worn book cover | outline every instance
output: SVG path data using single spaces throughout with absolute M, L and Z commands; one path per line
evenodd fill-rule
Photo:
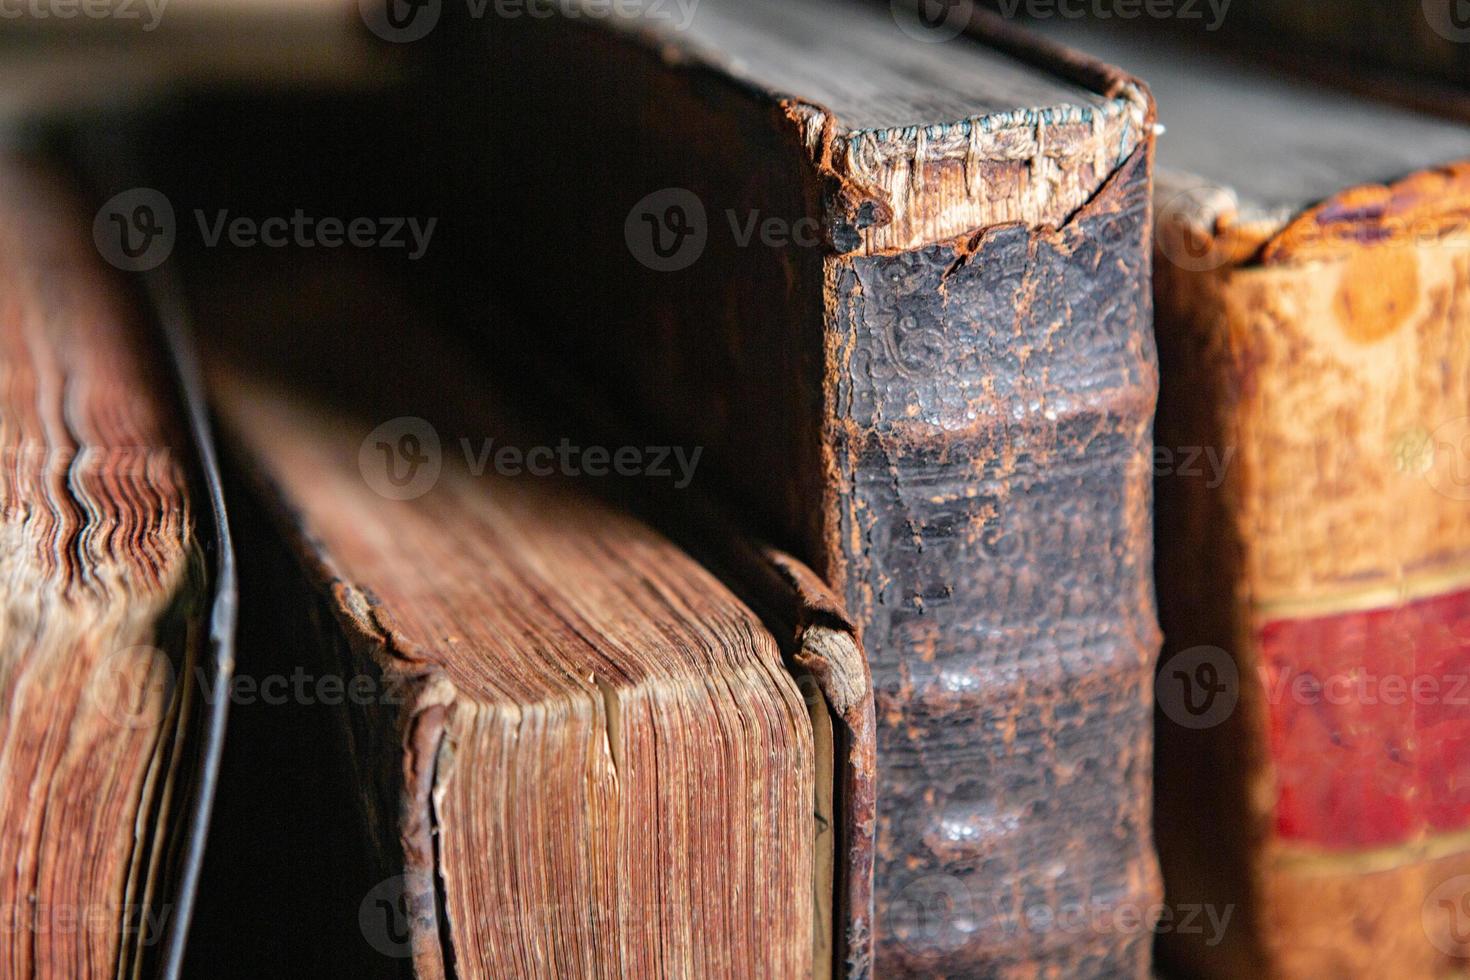
M 247 493 L 269 563 L 254 562 L 246 590 L 276 596 L 271 616 L 300 626 L 293 658 L 351 691 L 315 728 L 328 742 L 300 749 L 341 761 L 351 778 L 330 778 L 349 855 L 360 937 L 342 948 L 356 974 L 424 976 L 784 976 L 829 974 L 849 829 L 839 808 L 854 782 L 844 770 L 866 693 L 862 656 L 839 604 L 801 564 L 760 545 L 726 547 L 732 586 L 645 524 L 594 495 L 595 482 L 538 461 L 558 453 L 489 390 L 473 356 L 425 324 L 407 297 L 367 268 L 294 259 L 287 267 L 266 260 L 196 277 L 198 310 L 222 328 L 210 346 L 210 384 Z M 502 443 L 534 462 L 514 475 L 505 470 Z M 414 337 L 415 361 L 393 357 L 404 336 Z M 279 285 L 262 293 L 259 275 Z
M 1470 411 L 1470 129 L 1337 91 L 1104 30 L 1065 33 L 1150 78 L 1167 132 L 1160 138 L 1156 291 L 1163 382 L 1157 428 L 1159 596 L 1166 640 L 1158 681 L 1157 831 L 1170 903 L 1214 909 L 1219 928 L 1160 931 L 1167 963 L 1196 976 L 1429 977 L 1463 973 L 1470 953 L 1462 920 L 1470 887 L 1470 715 L 1465 438 Z
M 1149 456 L 1156 382 L 1148 273 L 1153 106 L 1142 84 L 1102 64 L 974 18 L 937 40 L 884 5 L 706 1 L 681 18 L 557 15 L 442 31 L 458 83 L 449 97 L 472 123 L 458 127 L 463 210 L 480 218 L 492 250 L 467 250 L 465 283 L 491 280 L 525 333 L 496 320 L 489 345 L 551 348 L 653 434 L 704 447 L 709 486 L 755 515 L 835 589 L 860 627 L 872 669 L 878 724 L 879 797 L 875 885 L 877 958 L 847 957 L 842 972 L 974 976 L 1087 973 L 1146 976 L 1159 881 L 1150 841 L 1152 665 L 1158 642 L 1152 591 Z

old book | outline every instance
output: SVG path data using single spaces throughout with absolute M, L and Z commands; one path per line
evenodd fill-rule
M 1462 971 L 1470 952 L 1461 918 L 1470 889 L 1470 635 L 1466 615 L 1470 544 L 1464 457 L 1470 402 L 1470 130 L 1361 100 L 1112 32 L 1064 33 L 1148 78 L 1161 106 L 1156 295 L 1163 384 L 1158 420 L 1158 576 L 1166 646 L 1158 681 L 1158 834 L 1170 906 L 1210 910 L 1192 928 L 1163 931 L 1169 961 L 1197 976 L 1426 977 Z
M 834 890 L 834 718 L 816 684 L 792 672 L 831 642 L 861 660 L 850 632 L 811 574 L 756 548 L 768 584 L 751 586 L 792 630 L 779 638 L 725 583 L 647 525 L 595 498 L 558 464 L 558 475 L 538 475 L 559 449 L 521 439 L 515 417 L 497 405 L 472 357 L 434 337 L 408 302 L 375 274 L 314 279 L 299 268 L 264 281 L 316 284 L 263 302 L 257 265 L 246 265 L 198 303 L 203 315 L 243 342 L 211 369 L 215 400 L 243 464 L 291 554 L 272 576 L 283 621 L 307 625 L 294 659 L 367 695 L 345 699 L 336 711 L 335 738 L 351 772 L 345 806 L 368 831 L 363 891 L 350 897 L 361 935 L 345 955 L 357 973 L 431 976 L 800 976 L 829 974 Z M 512 477 L 480 452 L 514 445 L 530 471 Z M 414 359 L 395 357 L 411 336 Z
M 11 146 L 0 160 L 0 439 L 4 620 L 0 633 L 0 859 L 0 900 L 6 939 L 0 946 L 0 974 L 20 977 L 177 976 L 193 898 L 226 705 L 205 699 L 228 670 L 233 595 L 227 538 L 203 420 L 176 333 L 156 334 L 125 279 L 104 263 L 94 242 L 93 211 L 55 160 Z
M 548 18 L 508 18 L 487 32 L 448 23 L 438 28 L 448 66 L 466 67 L 446 89 L 459 111 L 463 214 L 481 213 L 491 269 L 471 239 L 464 284 L 487 283 L 514 314 L 485 332 L 488 347 L 550 350 L 659 440 L 704 447 L 702 474 L 833 586 L 862 630 L 877 696 L 879 784 L 876 899 L 877 971 L 962 976 L 1148 972 L 1150 916 L 1159 888 L 1149 829 L 1152 664 L 1158 640 L 1151 585 L 1149 445 L 1156 376 L 1149 321 L 1147 196 L 1154 110 L 1146 92 L 1127 75 L 981 20 L 951 23 L 946 44 L 885 4 L 705 0 L 697 5 L 643 5 L 640 19 L 570 3 Z M 865 977 L 873 966 L 855 943 L 841 973 Z

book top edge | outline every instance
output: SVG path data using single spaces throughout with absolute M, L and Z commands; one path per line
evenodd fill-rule
M 1157 102 L 1162 132 L 1157 143 L 1159 173 L 1173 173 L 1187 187 L 1228 189 L 1241 222 L 1278 230 L 1309 209 L 1353 187 L 1394 182 L 1423 171 L 1470 159 L 1470 127 L 1291 75 L 1231 53 L 1097 24 L 1047 22 L 1038 26 L 1048 37 L 1089 49 L 1146 79 Z
M 637 35 L 671 62 L 694 62 L 712 67 L 774 102 L 799 102 L 823 108 L 836 122 L 839 134 L 883 143 L 968 137 L 973 127 L 988 131 L 1086 123 L 1123 114 L 1138 95 L 1099 91 L 1076 80 L 1070 66 L 1038 67 L 973 34 L 968 22 L 952 17 L 934 24 L 919 19 L 902 4 L 850 4 L 829 0 L 642 0 L 619 7 L 624 15 L 603 18 L 614 28 Z M 579 10 L 589 22 L 596 0 L 566 0 L 558 5 L 566 18 L 575 19 Z M 968 17 L 969 5 L 954 5 Z

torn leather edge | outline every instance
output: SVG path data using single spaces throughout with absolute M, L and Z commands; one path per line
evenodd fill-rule
M 772 92 L 762 93 L 776 102 L 777 113 L 795 132 L 823 186 L 820 211 L 829 247 L 839 255 L 888 255 L 973 237 L 987 228 L 1020 222 L 1029 227 L 1053 227 L 1066 223 L 1079 207 L 1098 195 L 1111 173 L 1123 168 L 1141 146 L 1153 147 L 1158 111 L 1149 87 L 1139 78 L 1091 56 L 1011 24 L 998 15 L 971 5 L 963 30 L 964 35 L 1031 68 L 1076 85 L 1122 106 L 1121 116 L 1103 109 L 1084 110 L 1079 107 L 1032 107 L 968 118 L 950 126 L 935 125 L 910 127 L 916 137 L 910 178 L 918 180 L 931 153 L 946 142 L 970 142 L 963 166 L 966 195 L 974 195 L 983 161 L 1032 160 L 1056 151 L 1045 136 L 1049 128 L 1088 125 L 1097 144 L 1110 126 L 1119 126 L 1119 145 L 1110 167 L 1090 190 L 1077 188 L 1062 197 L 1061 211 L 1049 204 L 1036 214 L 973 216 L 971 222 L 939 221 L 925 234 L 892 235 L 878 234 L 894 223 L 900 207 L 890 196 L 891 188 L 879 187 L 871 168 L 859 164 L 860 146 L 872 133 L 844 133 L 828 107 Z M 1034 138 L 1018 146 L 1003 146 L 1006 135 L 1034 131 Z M 1024 126 L 1012 121 L 992 132 L 979 124 L 1025 116 Z M 936 130 L 966 129 L 965 135 L 929 135 Z M 1073 136 L 1073 149 L 1083 145 Z
M 1194 273 L 1233 268 L 1276 267 L 1341 258 L 1361 248 L 1397 244 L 1422 245 L 1440 243 L 1470 231 L 1470 161 L 1456 161 L 1422 169 L 1390 183 L 1352 185 L 1297 213 L 1256 214 L 1243 207 L 1234 190 L 1188 174 L 1164 172 L 1156 180 L 1158 246 L 1167 259 Z

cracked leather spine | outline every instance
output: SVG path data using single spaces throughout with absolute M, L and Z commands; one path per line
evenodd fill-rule
M 1150 831 L 1153 663 L 1159 643 L 1151 576 L 1151 428 L 1157 385 L 1149 278 L 1152 102 L 1136 88 L 1140 136 L 1091 178 L 1096 189 L 1054 221 L 993 223 L 911 249 L 863 247 L 881 185 L 842 177 L 823 109 L 733 78 L 718 57 L 588 23 L 506 23 L 474 71 L 454 76 L 456 104 L 485 103 L 490 139 L 464 143 L 464 173 L 496 175 L 462 192 L 484 204 L 491 269 L 517 269 L 499 282 L 483 337 L 499 364 L 517 349 L 550 350 L 623 412 L 633 437 L 703 448 L 700 479 L 831 584 L 860 630 L 873 672 L 878 750 L 873 957 L 843 963 L 841 975 L 1146 976 L 1160 886 Z M 708 234 L 697 261 L 674 273 L 651 270 L 630 254 L 624 224 L 646 196 L 664 189 L 692 192 L 708 217 Z M 984 29 L 982 40 L 1042 70 L 1113 98 L 1133 83 L 1104 65 L 1003 29 Z M 819 222 L 817 246 L 741 247 L 728 223 L 749 218 Z M 1017 179 L 1014 161 L 981 161 L 976 178 L 996 185 Z M 952 156 L 923 169 L 937 181 L 967 162 Z M 937 206 L 940 197 L 924 182 L 913 207 Z M 535 75 L 537 100 L 517 98 L 522 79 Z M 445 31 L 445 40 L 478 45 L 470 32 Z M 484 281 L 484 267 L 470 267 L 465 282 Z
M 1140 147 L 1084 208 L 1059 230 L 1002 224 L 961 242 L 878 256 L 840 256 L 829 259 L 829 444 L 835 476 L 827 503 L 835 523 L 830 564 L 863 631 L 875 687 L 880 777 L 877 877 L 880 971 L 951 976 L 1145 976 L 1149 961 L 1148 912 L 1160 895 L 1150 830 L 1152 666 L 1159 645 L 1151 578 L 1151 451 L 1157 372 L 1151 325 L 1147 147 Z M 1132 910 L 1135 929 L 1098 929 Z

